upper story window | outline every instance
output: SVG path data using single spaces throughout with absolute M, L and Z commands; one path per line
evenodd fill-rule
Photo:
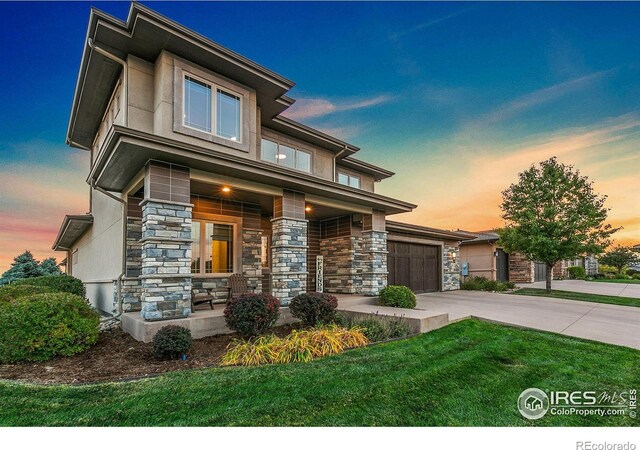
M 344 185 L 356 188 L 360 188 L 360 177 L 343 173 L 338 173 L 338 183 Z
M 301 150 L 297 149 L 265 139 L 262 139 L 261 150 L 261 156 L 262 160 L 281 165 L 287 167 L 306 172 L 311 172 L 311 154 Z
M 223 138 L 238 142 L 241 142 L 241 97 L 233 93 L 207 83 L 189 75 L 185 75 L 184 82 L 184 125 L 207 133 L 211 133 Z M 215 91 L 215 95 L 211 94 Z

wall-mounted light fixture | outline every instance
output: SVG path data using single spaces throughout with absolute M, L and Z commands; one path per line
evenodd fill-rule
M 223 186 L 225 187 L 221 187 L 223 188 L 221 189 L 223 193 L 229 193 L 231 192 L 231 188 L 227 186 Z

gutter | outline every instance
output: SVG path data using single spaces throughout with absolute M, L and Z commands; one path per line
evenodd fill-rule
M 91 188 L 98 191 L 122 204 L 123 208 L 122 215 L 122 234 L 123 244 L 122 242 L 121 272 L 117 278 L 117 310 L 116 319 L 122 314 L 123 295 L 122 297 L 122 279 L 126 274 L 126 249 L 127 227 L 127 201 L 122 198 L 116 196 L 102 188 L 95 185 L 94 179 L 90 183 Z
M 347 145 L 345 145 L 343 149 L 339 152 L 334 155 L 333 162 L 333 181 L 337 183 L 336 176 L 337 172 L 337 168 L 336 164 L 339 157 L 343 154 L 349 150 Z

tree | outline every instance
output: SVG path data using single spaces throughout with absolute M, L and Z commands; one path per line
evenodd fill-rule
M 11 266 L 2 276 L 0 280 L 0 284 L 6 284 L 18 279 L 36 277 L 42 274 L 40 266 L 33 256 L 31 252 L 28 250 L 14 258 L 14 261 Z
M 55 258 L 51 257 L 43 260 L 40 264 L 41 275 L 58 276 L 63 274 Z
M 509 252 L 521 252 L 530 260 L 544 262 L 546 266 L 546 291 L 550 292 L 553 265 L 562 260 L 576 258 L 587 253 L 599 254 L 611 244 L 610 237 L 619 229 L 605 223 L 609 209 L 603 206 L 607 197 L 596 194 L 593 189 L 593 183 L 572 166 L 560 163 L 553 157 L 520 173 L 518 182 L 502 192 L 502 217 L 506 222 L 506 226 L 499 232 L 501 245 Z
M 597 260 L 602 264 L 603 264 L 615 267 L 618 271 L 618 273 L 622 273 L 623 268 L 629 265 L 640 261 L 640 259 L 633 249 L 621 246 L 617 246 L 603 255 Z

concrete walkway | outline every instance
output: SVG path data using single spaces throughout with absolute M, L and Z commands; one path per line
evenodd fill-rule
M 593 282 L 577 280 L 559 280 L 557 281 L 552 281 L 552 289 L 586 293 L 636 298 L 640 298 L 640 284 L 613 283 L 605 282 Z M 525 284 L 518 284 L 519 287 L 527 287 L 545 289 L 546 285 L 545 281 Z
M 470 291 L 454 291 L 445 293 L 422 294 L 417 296 L 418 302 L 417 307 L 433 315 L 448 313 L 451 322 L 472 316 L 498 322 L 546 331 L 640 349 L 640 308 L 569 300 L 549 298 Z

